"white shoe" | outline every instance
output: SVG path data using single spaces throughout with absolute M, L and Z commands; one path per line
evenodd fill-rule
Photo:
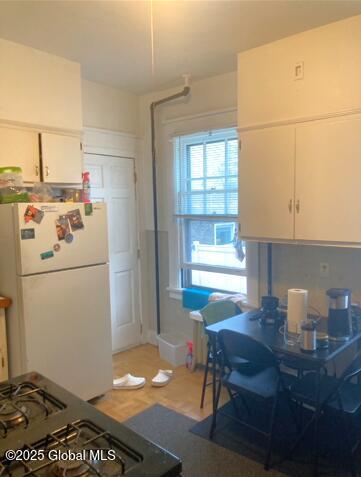
M 124 376 L 120 378 L 113 379 L 113 389 L 128 389 L 126 390 L 134 389 L 138 389 L 142 388 L 145 384 L 146 380 L 144 377 L 137 377 L 133 376 L 129 373 Z
M 168 384 L 172 378 L 173 372 L 172 370 L 161 370 L 160 368 L 157 375 L 151 380 L 152 386 L 158 387 L 162 387 Z

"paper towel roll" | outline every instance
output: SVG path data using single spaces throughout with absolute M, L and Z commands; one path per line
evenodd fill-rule
M 287 327 L 289 332 L 294 333 L 300 333 L 300 326 L 302 321 L 307 319 L 308 297 L 308 291 L 303 289 L 288 289 L 288 300 L 287 323 Z

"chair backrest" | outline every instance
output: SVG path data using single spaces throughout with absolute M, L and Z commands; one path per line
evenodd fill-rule
M 238 306 L 234 302 L 230 300 L 221 300 L 219 301 L 215 301 L 208 304 L 200 310 L 205 326 L 208 326 L 224 320 L 231 317 L 239 314 L 242 312 Z
M 343 372 L 340 378 L 340 382 L 344 382 L 360 374 L 361 372 L 361 348 L 356 354 L 353 359 L 352 361 L 346 368 Z
M 218 335 L 220 346 L 225 358 L 225 363 L 232 368 L 232 363 L 237 363 L 237 358 L 241 358 L 246 360 L 260 368 L 274 367 L 278 369 L 279 365 L 277 358 L 271 349 L 266 345 L 247 335 L 235 331 L 227 330 L 221 330 Z
M 357 376 L 361 373 L 361 349 L 357 351 L 357 352 L 352 361 L 346 368 L 341 375 L 337 381 L 337 384 L 333 388 L 327 397 L 324 402 L 326 403 L 334 398 L 339 392 L 342 387 L 345 383 L 347 381 Z M 341 403 L 342 405 L 342 400 Z

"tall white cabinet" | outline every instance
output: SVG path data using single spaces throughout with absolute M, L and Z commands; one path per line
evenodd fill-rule
M 361 158 L 361 16 L 357 16 L 281 40 L 240 54 L 238 60 L 238 125 L 241 148 L 239 156 L 239 216 L 241 235 L 247 240 L 313 243 L 361 246 L 361 196 L 360 192 Z

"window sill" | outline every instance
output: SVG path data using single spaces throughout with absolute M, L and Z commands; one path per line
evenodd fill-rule
M 167 292 L 168 290 L 169 296 L 170 298 L 182 301 L 182 298 L 183 288 L 169 287 L 166 288 Z M 258 308 L 259 307 L 255 305 L 247 302 L 247 298 L 243 304 L 244 311 L 250 311 Z
M 167 287 L 166 289 L 169 293 L 169 297 L 177 300 L 182 301 L 182 298 L 183 288 Z

